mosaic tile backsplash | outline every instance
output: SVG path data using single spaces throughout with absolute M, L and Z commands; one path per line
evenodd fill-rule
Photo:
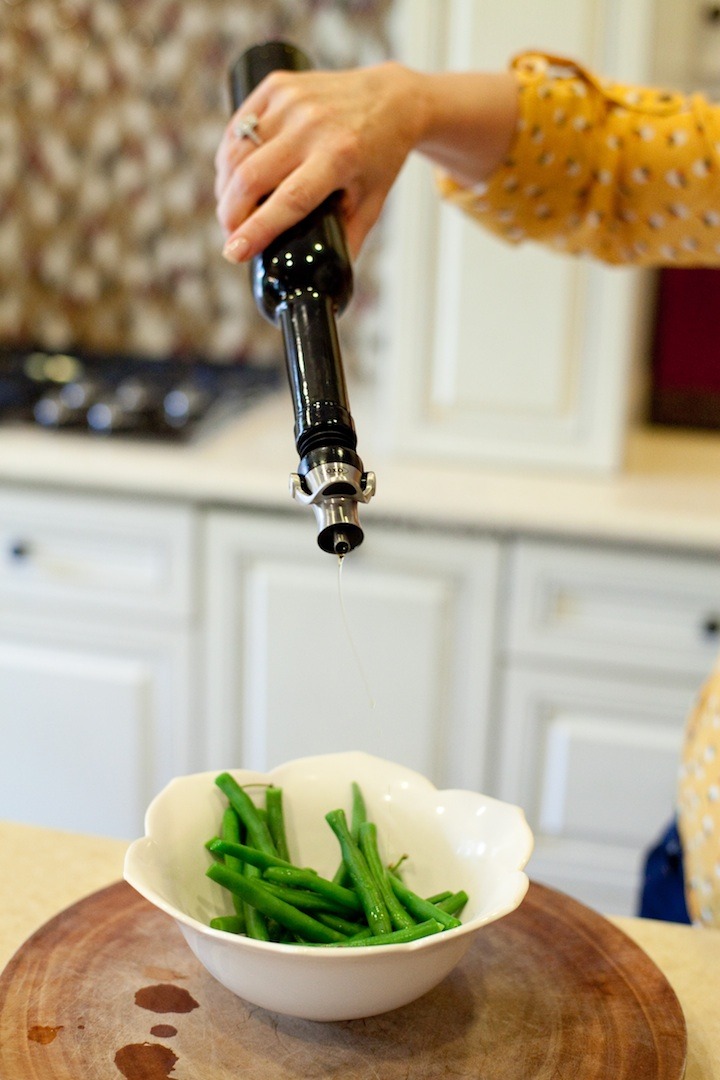
M 222 240 L 213 198 L 213 156 L 230 109 L 226 72 L 242 50 L 260 41 L 283 37 L 308 51 L 317 66 L 338 67 L 375 62 L 389 54 L 386 24 L 390 0 L 0 0 L 0 346 L 31 344 L 54 350 L 73 348 L 105 353 L 136 353 L 147 357 L 200 356 L 226 363 L 250 354 L 257 360 L 278 356 L 279 334 L 256 313 L 245 270 L 231 267 L 220 256 Z M 356 297 L 341 326 L 351 354 L 357 325 L 374 302 L 375 284 L 371 258 L 356 277 Z

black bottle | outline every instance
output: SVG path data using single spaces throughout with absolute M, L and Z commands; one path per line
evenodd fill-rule
M 323 550 L 343 555 L 362 543 L 363 535 L 357 515 L 357 502 L 367 502 L 375 490 L 375 475 L 366 473 L 356 451 L 357 439 L 349 404 L 335 319 L 344 311 L 352 295 L 353 279 L 352 268 L 338 211 L 339 194 L 334 194 L 298 224 L 287 230 L 251 261 L 251 281 L 256 303 L 267 319 L 282 330 L 288 378 L 294 406 L 296 447 L 300 458 L 297 473 L 290 476 L 293 496 L 314 509 L 318 526 L 318 543 Z M 239 108 L 248 93 L 273 69 L 306 70 L 312 66 L 304 53 L 285 42 L 272 42 L 250 48 L 235 64 L 230 77 L 234 108 Z

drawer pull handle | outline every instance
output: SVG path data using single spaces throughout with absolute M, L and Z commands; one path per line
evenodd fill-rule
M 711 638 L 717 637 L 720 632 L 720 615 L 713 614 L 705 617 L 702 626 L 704 636 Z
M 18 540 L 11 543 L 9 549 L 10 557 L 15 560 L 20 561 L 27 559 L 31 553 L 31 548 L 28 542 L 22 540 Z

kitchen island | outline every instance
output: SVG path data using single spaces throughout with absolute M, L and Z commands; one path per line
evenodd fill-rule
M 0 864 L 4 868 L 0 886 L 0 967 L 4 967 L 25 939 L 49 919 L 75 901 L 118 880 L 122 876 L 125 841 L 57 831 L 0 821 Z M 612 920 L 645 950 L 665 974 L 679 998 L 686 1019 L 688 1034 L 688 1058 L 686 1080 L 720 1080 L 720 1016 L 716 1007 L 720 996 L 720 930 L 709 930 L 636 919 L 621 918 Z

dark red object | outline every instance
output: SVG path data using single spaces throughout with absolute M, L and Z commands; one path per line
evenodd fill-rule
M 687 269 L 665 269 L 659 273 L 652 365 L 651 421 L 655 423 L 709 429 L 720 429 L 720 269 L 691 268 Z

